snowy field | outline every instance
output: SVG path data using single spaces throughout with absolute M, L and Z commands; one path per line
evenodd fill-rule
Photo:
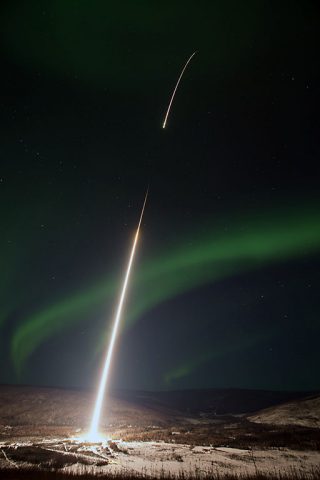
M 133 476 L 168 477 L 183 475 L 185 479 L 222 478 L 227 475 L 257 477 L 263 473 L 275 478 L 320 479 L 320 395 L 290 400 L 282 393 L 272 392 L 224 390 L 173 392 L 140 392 L 120 393 L 108 400 L 108 409 L 103 416 L 109 418 L 101 430 L 109 441 L 94 444 L 83 441 L 89 424 L 92 407 L 92 394 L 84 391 L 29 387 L 0 386 L 0 478 L 21 479 L 28 472 L 30 480 L 34 480 L 33 474 L 51 474 L 50 479 L 56 480 L 64 474 L 113 475 L 129 478 Z
M 291 472 L 307 475 L 313 473 L 320 465 L 320 453 L 315 451 L 298 451 L 285 448 L 281 449 L 252 450 L 204 446 L 194 446 L 161 442 L 130 442 L 114 441 L 103 444 L 91 444 L 72 441 L 51 441 L 35 444 L 29 442 L 9 445 L 0 443 L 0 468 L 24 468 L 37 466 L 44 468 L 57 468 L 61 471 L 82 474 L 88 473 L 97 474 L 116 473 L 149 475 L 154 477 L 182 474 L 200 477 L 229 474 L 244 475 L 255 475 L 259 472 L 274 475 L 287 475 Z

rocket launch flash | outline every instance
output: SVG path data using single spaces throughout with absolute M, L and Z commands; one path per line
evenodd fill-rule
M 94 410 L 88 439 L 92 441 L 99 439 L 99 424 L 105 391 L 106 387 L 115 343 L 119 327 L 124 302 L 132 266 L 137 244 L 141 224 L 147 199 L 148 195 L 148 190 L 147 190 L 141 212 L 131 251 L 127 268 L 116 313 L 110 341 L 107 351 L 98 391 Z

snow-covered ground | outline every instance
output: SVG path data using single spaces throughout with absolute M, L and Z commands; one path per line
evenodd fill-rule
M 236 475 L 261 473 L 290 475 L 294 471 L 306 475 L 316 470 L 320 476 L 319 426 L 320 399 L 318 395 L 270 407 L 248 415 L 238 414 L 219 415 L 215 413 L 222 400 L 238 406 L 239 392 L 199 392 L 193 392 L 185 406 L 180 397 L 176 404 L 174 393 L 167 392 L 164 398 L 154 393 L 146 398 L 141 394 L 132 399 L 114 398 L 110 403 L 110 423 L 105 424 L 105 434 L 124 441 L 111 441 L 99 444 L 91 444 L 75 437 L 84 433 L 88 424 L 91 401 L 90 393 L 55 389 L 0 386 L 0 478 L 2 469 L 21 469 L 25 468 L 59 470 L 81 473 L 140 473 L 152 476 L 187 474 L 198 476 L 232 474 Z M 244 405 L 248 403 L 248 411 L 253 411 L 250 398 L 259 399 L 259 392 L 245 392 Z M 175 409 L 181 400 L 183 408 Z M 195 411 L 188 407 L 199 405 Z M 229 445 L 228 449 L 220 445 Z
M 249 416 L 249 420 L 253 422 L 275 425 L 296 425 L 304 427 L 320 428 L 320 395 L 309 398 L 286 403 L 282 405 L 279 405 L 265 409 L 253 415 Z
M 123 470 L 148 473 L 156 475 L 163 473 L 179 474 L 179 472 L 204 474 L 204 476 L 213 472 L 226 473 L 247 473 L 254 474 L 258 471 L 263 472 L 287 472 L 291 469 L 307 472 L 317 467 L 320 462 L 320 454 L 316 452 L 301 452 L 284 449 L 257 451 L 228 448 L 218 448 L 199 446 L 193 446 L 166 443 L 150 442 L 146 443 L 138 442 L 120 443 L 118 448 L 127 450 L 128 454 L 118 452 L 113 461 L 107 468 L 112 471 L 119 471 Z
M 312 451 L 301 451 L 286 449 L 249 450 L 230 448 L 203 446 L 194 446 L 161 442 L 125 442 L 121 441 L 96 445 L 59 440 L 40 443 L 36 445 L 30 442 L 14 444 L 0 444 L 0 468 L 17 468 L 33 466 L 28 461 L 28 454 L 37 455 L 41 452 L 41 463 L 43 468 L 46 461 L 48 467 L 58 454 L 60 467 L 63 471 L 78 473 L 139 473 L 152 476 L 160 476 L 167 473 L 171 475 L 178 475 L 182 473 L 206 477 L 211 474 L 255 474 L 259 472 L 274 474 L 288 474 L 293 471 L 306 474 L 310 473 L 320 466 L 320 452 Z M 27 452 L 25 459 L 21 462 L 24 450 Z

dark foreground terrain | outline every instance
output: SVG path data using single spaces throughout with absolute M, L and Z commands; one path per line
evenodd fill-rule
M 28 387 L 0 386 L 0 479 L 32 478 L 36 480 L 42 478 L 52 479 L 77 478 L 81 474 L 81 479 L 97 477 L 130 478 L 156 477 L 167 478 L 248 478 L 320 478 L 320 396 L 312 392 L 306 394 L 237 390 L 217 390 L 174 392 L 117 392 L 107 400 L 104 425 L 105 441 L 94 444 L 86 442 L 85 435 L 89 426 L 93 403 L 92 393 L 84 391 Z
M 320 470 L 314 470 L 314 472 L 309 474 L 306 476 L 298 472 L 290 471 L 286 474 L 277 475 L 269 474 L 257 473 L 253 475 L 239 475 L 227 474 L 219 475 L 219 473 L 215 472 L 206 476 L 205 479 L 222 480 L 291 480 L 318 480 L 320 477 Z M 37 470 L 34 469 L 21 472 L 10 471 L 2 472 L 3 480 L 18 480 L 22 479 L 29 480 L 92 480 L 93 478 L 97 478 L 96 475 L 88 474 L 81 475 L 58 472 L 40 472 Z M 115 474 L 101 477 L 100 475 L 98 478 L 103 479 L 102 478 L 114 480 L 136 480 L 149 479 L 149 476 L 142 474 L 141 475 L 128 473 L 126 474 Z M 178 478 L 180 480 L 198 480 L 201 476 L 189 474 L 190 475 L 179 474 L 179 476 L 169 475 L 162 475 L 158 478 L 161 480 L 174 480 Z

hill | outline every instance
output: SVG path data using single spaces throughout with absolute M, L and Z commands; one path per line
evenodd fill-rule
M 314 428 L 320 428 L 320 395 L 316 395 L 308 398 L 291 401 L 287 403 L 268 408 L 261 411 L 252 416 L 247 417 L 249 420 L 256 423 L 278 425 L 291 425 Z

